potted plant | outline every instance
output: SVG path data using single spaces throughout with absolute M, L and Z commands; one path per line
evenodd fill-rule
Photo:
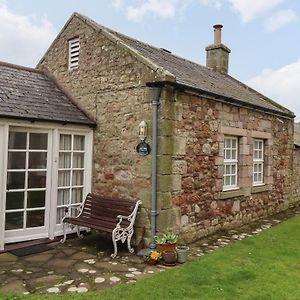
M 149 265 L 155 265 L 161 258 L 162 257 L 161 252 L 160 252 L 156 250 L 151 250 L 151 251 L 144 255 L 144 261 Z
M 176 250 L 176 244 L 178 237 L 178 235 L 171 231 L 167 231 L 169 232 L 162 233 L 156 236 L 155 235 L 156 248 L 159 252 L 163 253 L 165 251 L 171 251 L 175 252 Z
M 185 263 L 187 260 L 187 258 L 189 247 L 185 245 L 180 245 L 176 247 L 177 257 L 177 261 L 180 263 Z

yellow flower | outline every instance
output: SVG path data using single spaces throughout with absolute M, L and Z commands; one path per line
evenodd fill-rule
M 151 259 L 156 260 L 160 257 L 160 253 L 157 251 L 153 251 L 152 253 L 151 251 L 150 257 Z

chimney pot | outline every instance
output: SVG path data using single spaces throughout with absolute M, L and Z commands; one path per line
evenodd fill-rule
M 214 44 L 221 44 L 221 31 L 223 27 L 223 25 L 219 24 L 217 24 L 213 26 L 214 30 Z

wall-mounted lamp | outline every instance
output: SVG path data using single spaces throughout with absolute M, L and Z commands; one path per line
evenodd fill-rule
M 147 137 L 147 125 L 145 121 L 143 121 L 145 120 L 141 121 L 139 125 L 139 129 L 138 134 L 141 141 L 145 141 Z

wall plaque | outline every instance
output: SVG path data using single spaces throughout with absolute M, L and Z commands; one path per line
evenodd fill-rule
M 147 143 L 143 141 L 144 142 L 139 143 L 136 148 L 137 153 L 142 156 L 146 156 L 150 154 L 151 149 L 149 145 L 148 143 L 147 145 Z

